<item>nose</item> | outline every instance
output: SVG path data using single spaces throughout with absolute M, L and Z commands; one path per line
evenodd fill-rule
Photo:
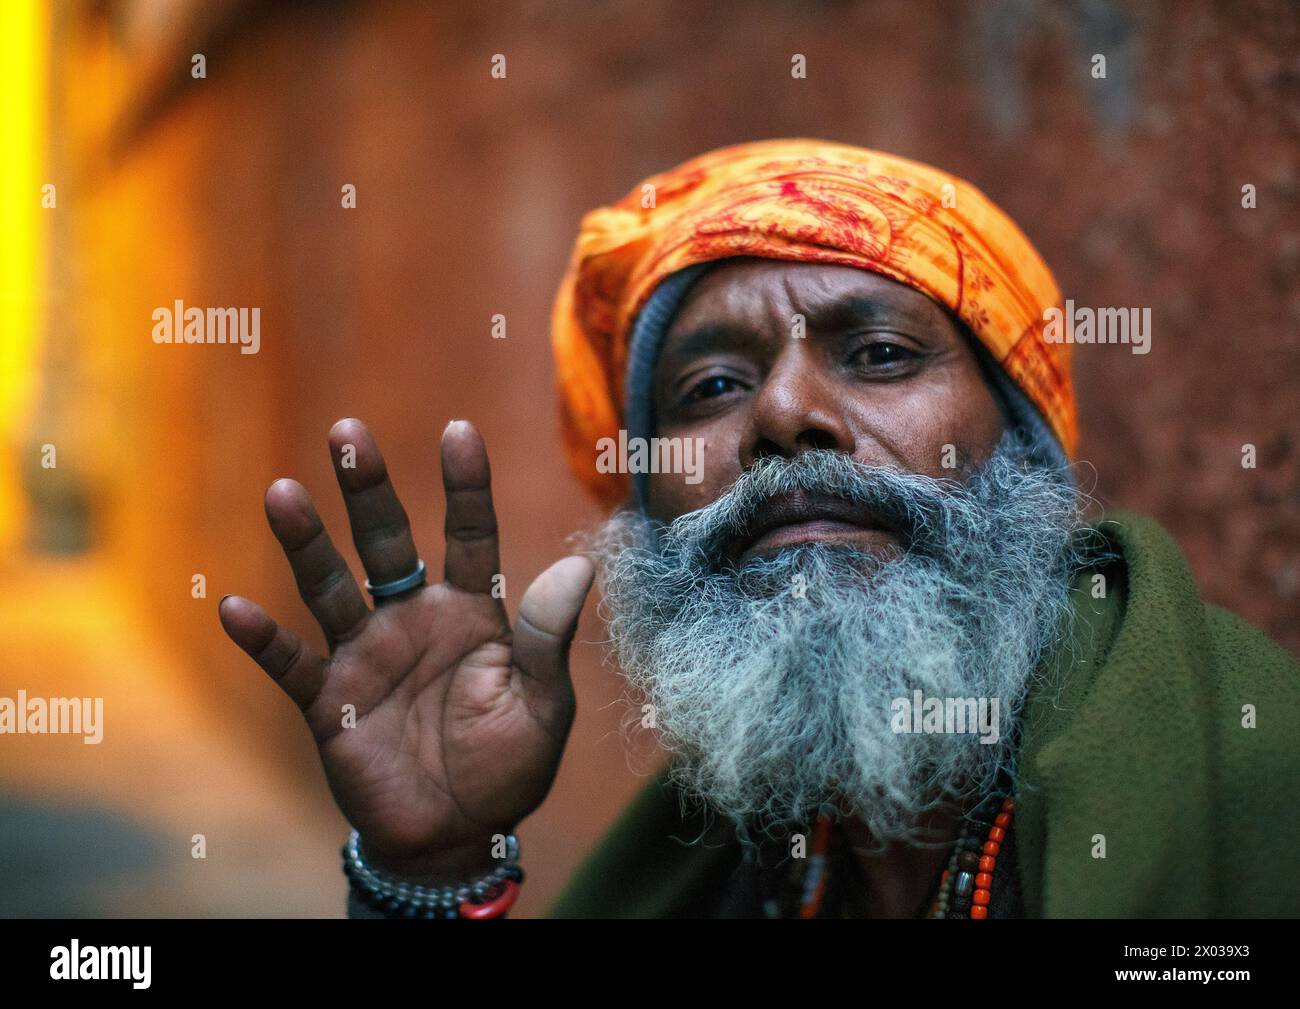
M 801 340 L 794 340 L 775 362 L 750 402 L 749 426 L 741 447 L 741 466 L 746 469 L 764 456 L 777 455 L 789 458 L 809 449 L 826 449 L 853 454 L 855 448 L 853 434 L 842 409 L 844 401 L 815 353 Z

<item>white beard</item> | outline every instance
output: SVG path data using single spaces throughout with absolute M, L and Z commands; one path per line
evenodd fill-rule
M 990 461 L 963 484 L 859 465 L 842 453 L 819 451 L 760 460 L 713 504 L 664 526 L 630 511 L 612 517 L 597 538 L 606 613 L 615 658 L 630 686 L 637 720 L 642 699 L 652 705 L 662 744 L 676 753 L 674 780 L 684 791 L 746 827 L 804 823 L 828 808 L 860 818 L 878 842 L 919 839 L 918 820 L 928 810 L 990 789 L 1001 771 L 1013 769 L 1016 748 L 1015 715 L 1044 651 L 1067 628 L 1071 579 L 1077 563 L 1071 537 L 1079 527 L 1079 497 L 1063 474 L 1027 465 L 1023 447 L 1007 436 Z M 719 562 L 721 547 L 745 527 L 758 503 L 795 489 L 834 494 L 887 514 L 907 530 L 903 553 L 886 558 L 841 546 L 806 544 L 733 568 Z M 997 698 L 1000 722 L 997 742 L 981 742 L 978 733 L 899 733 L 893 703 L 920 690 L 925 698 Z

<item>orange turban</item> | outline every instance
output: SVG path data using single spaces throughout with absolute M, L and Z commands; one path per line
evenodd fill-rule
M 552 328 L 567 458 L 576 475 L 604 504 L 612 506 L 627 498 L 627 477 L 596 471 L 597 440 L 617 437 L 625 405 L 625 376 L 629 336 L 636 315 L 662 279 L 690 265 L 739 255 L 856 266 L 903 283 L 930 296 L 962 320 L 1041 413 L 1069 456 L 1076 452 L 1077 433 L 1068 344 L 1044 341 L 1044 310 L 1061 304 L 1060 292 L 1046 264 L 1017 226 L 973 185 L 936 169 L 882 152 L 817 140 L 791 139 L 742 144 L 707 153 L 645 181 L 617 203 L 584 215 L 572 257 L 554 306 Z

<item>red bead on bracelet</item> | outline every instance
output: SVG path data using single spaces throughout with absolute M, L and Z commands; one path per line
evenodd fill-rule
M 513 880 L 508 879 L 503 882 L 501 892 L 492 900 L 477 905 L 468 901 L 462 902 L 459 907 L 461 917 L 471 919 L 487 919 L 502 916 L 513 904 L 517 898 L 520 886 Z

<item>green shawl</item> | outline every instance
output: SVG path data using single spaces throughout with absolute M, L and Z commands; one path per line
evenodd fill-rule
M 1032 917 L 1155 917 L 1294 916 L 1300 913 L 1300 668 L 1291 656 L 1237 617 L 1201 599 L 1182 553 L 1167 533 L 1151 519 L 1122 513 L 1096 527 L 1116 558 L 1084 570 L 1074 586 L 1076 620 L 1070 637 L 1045 664 L 1025 703 L 1017 791 L 1017 861 L 1027 914 Z M 740 849 L 730 826 L 683 810 L 678 793 L 666 784 L 666 771 L 644 788 L 579 870 L 551 912 L 554 917 L 690 917 L 704 913 L 739 861 Z

